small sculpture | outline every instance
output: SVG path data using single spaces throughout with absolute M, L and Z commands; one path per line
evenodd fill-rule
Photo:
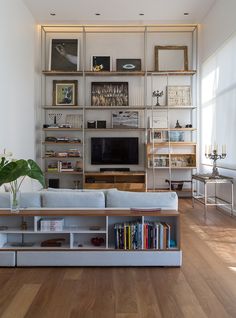
M 156 106 L 160 106 L 159 99 L 162 95 L 163 97 L 163 91 L 155 90 L 154 92 L 153 90 L 152 97 L 156 97 L 157 99 Z
M 182 126 L 180 126 L 178 119 L 175 126 L 175 128 L 182 128 Z

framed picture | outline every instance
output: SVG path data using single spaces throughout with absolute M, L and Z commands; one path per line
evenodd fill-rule
M 167 46 L 155 46 L 155 70 L 158 71 L 188 71 L 188 47 L 186 46 L 176 46 L 171 45 Z
M 114 111 L 116 112 L 112 112 L 112 128 L 138 128 L 138 111 Z
M 167 86 L 167 105 L 170 106 L 188 106 L 192 105 L 191 96 L 191 86 Z
M 161 142 L 165 141 L 163 139 L 164 135 L 163 137 L 163 131 L 159 130 L 152 130 L 154 131 L 150 131 L 150 142 Z
M 92 56 L 91 59 L 91 70 L 94 71 L 100 72 L 105 71 L 111 71 L 111 57 L 109 56 Z
M 123 58 L 125 59 L 116 59 L 116 70 L 119 71 L 141 71 L 141 59 L 127 59 Z
M 91 85 L 91 105 L 94 106 L 128 106 L 128 82 L 92 82 Z
M 51 39 L 50 45 L 49 66 L 49 70 L 54 71 L 78 71 L 79 69 L 79 40 L 77 39 Z
M 162 116 L 158 117 L 149 117 L 149 128 L 168 128 L 168 123 L 167 116 Z
M 77 100 L 78 84 L 77 80 L 53 80 L 53 105 L 58 106 L 68 105 L 69 106 L 76 106 L 77 104 Z
M 70 124 L 71 126 L 71 128 L 78 128 L 82 129 L 83 127 L 83 115 L 75 114 L 67 114 L 65 119 L 66 123 L 66 124 Z

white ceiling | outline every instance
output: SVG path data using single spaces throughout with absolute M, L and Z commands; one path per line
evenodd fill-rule
M 123 22 L 140 23 L 200 23 L 211 7 L 214 4 L 215 0 L 23 0 L 23 1 L 32 13 L 37 23 L 42 24 L 80 24 L 89 23 L 93 24 L 106 23 L 125 23 Z M 189 12 L 189 16 L 184 16 L 184 12 Z M 56 13 L 55 17 L 50 15 L 51 12 Z M 96 16 L 95 13 L 100 13 L 100 16 Z M 139 13 L 144 13 L 144 16 L 140 16 Z

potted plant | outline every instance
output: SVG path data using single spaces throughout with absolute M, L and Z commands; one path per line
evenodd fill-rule
M 18 212 L 20 207 L 19 196 L 20 192 L 19 191 L 23 181 L 27 176 L 33 179 L 37 179 L 44 188 L 45 186 L 45 179 L 42 171 L 35 161 L 31 159 L 26 160 L 22 159 L 18 160 L 11 159 L 13 153 L 7 152 L 4 149 L 4 153 L 0 155 L 0 186 L 4 184 L 9 183 L 10 185 L 11 199 L 11 207 L 12 211 Z

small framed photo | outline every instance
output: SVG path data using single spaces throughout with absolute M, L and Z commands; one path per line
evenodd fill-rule
M 149 117 L 149 128 L 168 128 L 168 123 L 167 116 L 162 116 L 158 117 Z
M 107 71 L 111 71 L 111 57 L 109 56 L 92 56 L 91 59 L 91 70 L 94 71 L 98 72 Z
M 154 131 L 150 131 L 150 142 L 163 142 L 163 131 L 159 130 L 152 130 Z
M 113 112 L 112 113 L 112 128 L 138 128 L 138 111 L 115 111 Z
M 54 71 L 78 71 L 79 69 L 79 40 L 77 39 L 51 39 L 50 45 L 49 64 L 49 70 Z
M 92 82 L 91 85 L 91 105 L 94 106 L 128 106 L 128 82 Z
M 167 105 L 170 106 L 188 106 L 192 105 L 191 96 L 191 86 L 167 86 Z
M 120 59 L 116 59 L 116 70 L 119 71 L 131 71 L 129 72 L 136 71 L 141 71 L 141 59 L 129 59 L 124 58 Z
M 75 106 L 77 105 L 78 85 L 78 81 L 76 80 L 53 80 L 53 105 L 58 106 L 68 105 L 69 106 Z

